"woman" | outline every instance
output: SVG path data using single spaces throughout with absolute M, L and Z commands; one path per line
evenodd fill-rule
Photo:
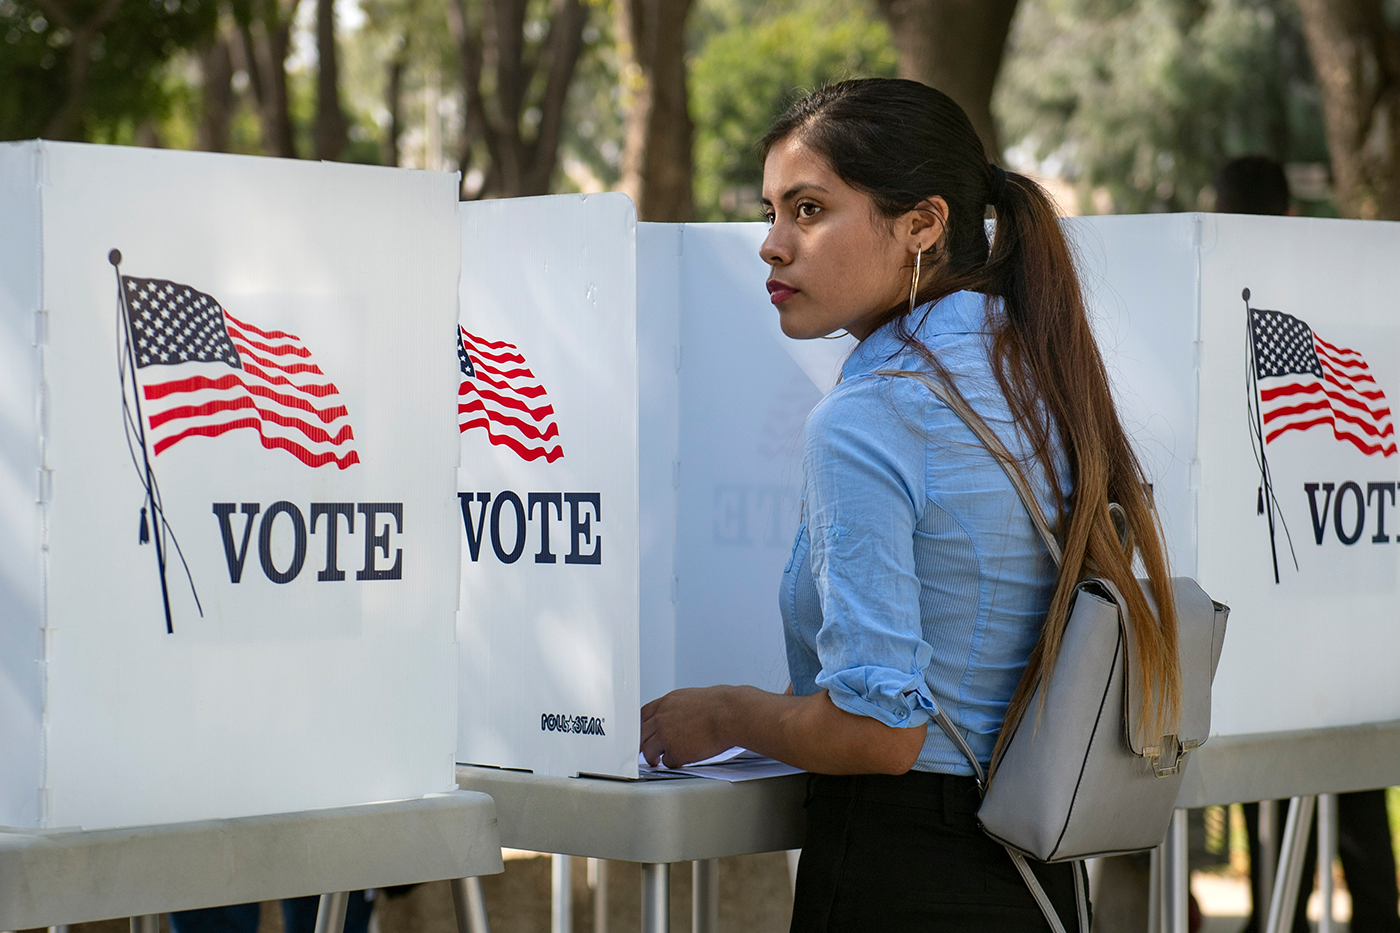
M 728 686 L 675 691 L 642 709 L 642 750 L 649 761 L 679 766 L 739 744 L 811 771 L 807 836 L 798 875 L 792 930 L 1043 930 L 1049 927 L 1006 853 L 976 827 L 978 793 L 969 762 L 929 718 L 938 707 L 948 712 L 985 768 L 992 764 L 1000 735 L 1024 713 L 1040 677 L 1053 668 L 1073 590 L 1086 565 L 1127 593 L 1148 697 L 1163 698 L 1149 714 L 1158 724 L 1174 719 L 1178 686 L 1174 615 L 1163 546 L 1141 471 L 1117 417 L 1071 259 L 1049 199 L 1033 181 L 991 166 L 966 115 L 951 99 L 914 81 L 861 79 L 822 89 L 794 105 L 765 136 L 763 200 L 771 229 L 761 249 L 784 333 L 805 340 L 845 330 L 861 342 L 843 366 L 842 381 L 812 413 L 806 427 L 804 517 L 780 591 L 792 686 L 786 695 Z M 1064 565 L 1058 574 L 1005 473 L 965 425 L 919 381 L 898 371 L 924 371 L 960 392 L 1012 450 L 1063 544 Z M 1109 502 L 1122 504 L 1137 555 L 1161 604 L 1160 622 L 1148 611 L 1109 511 Z M 1068 930 L 1076 925 L 1073 869 L 1064 864 L 1035 868 Z M 995 240 L 989 244 L 983 217 L 989 204 L 996 213 Z

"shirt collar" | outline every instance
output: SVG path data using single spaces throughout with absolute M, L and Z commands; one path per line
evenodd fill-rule
M 958 291 L 935 302 L 927 302 L 915 308 L 907 319 L 913 336 L 926 345 L 935 345 L 940 335 L 987 333 L 991 331 L 987 296 L 977 292 Z M 911 353 L 894 331 L 897 321 L 891 321 L 872 333 L 854 349 L 842 367 L 842 379 L 887 368 L 908 368 L 910 361 L 900 359 Z

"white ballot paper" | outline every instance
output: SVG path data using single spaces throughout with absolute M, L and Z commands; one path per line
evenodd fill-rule
M 651 780 L 685 777 L 700 777 L 737 782 L 802 773 L 802 769 L 791 766 L 743 748 L 736 746 L 712 757 L 677 768 L 669 768 L 659 763 L 654 767 L 650 766 L 642 753 L 638 755 L 639 780 Z

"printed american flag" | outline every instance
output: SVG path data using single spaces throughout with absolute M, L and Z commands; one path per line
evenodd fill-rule
M 1279 311 L 1250 309 L 1256 376 L 1265 443 L 1289 431 L 1302 431 L 1329 424 L 1337 440 L 1351 443 L 1367 455 L 1379 453 L 1386 458 L 1397 453 L 1390 407 L 1360 351 L 1338 347 L 1320 338 L 1303 320 Z
M 264 448 L 285 450 L 312 468 L 332 463 L 342 470 L 359 461 L 347 410 L 336 387 L 324 374 L 298 336 L 281 331 L 261 329 L 235 318 L 211 296 L 174 281 L 121 276 L 128 312 L 132 341 L 152 455 L 157 455 L 189 437 L 214 437 L 238 429 L 254 430 Z
M 459 429 L 462 433 L 473 428 L 482 428 L 492 444 L 506 447 L 528 462 L 543 457 L 549 464 L 563 456 L 562 446 L 555 440 L 560 433 L 545 389 L 527 366 L 524 356 L 514 344 L 485 340 L 459 327 L 459 360 L 462 378 L 459 389 Z

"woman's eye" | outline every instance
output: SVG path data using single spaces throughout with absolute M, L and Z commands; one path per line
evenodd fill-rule
M 809 218 L 814 216 L 822 209 L 817 205 L 809 202 L 805 202 L 798 205 L 797 211 L 800 217 Z
M 775 214 L 771 212 L 764 212 L 763 216 L 765 222 L 769 227 L 773 226 L 775 219 Z

